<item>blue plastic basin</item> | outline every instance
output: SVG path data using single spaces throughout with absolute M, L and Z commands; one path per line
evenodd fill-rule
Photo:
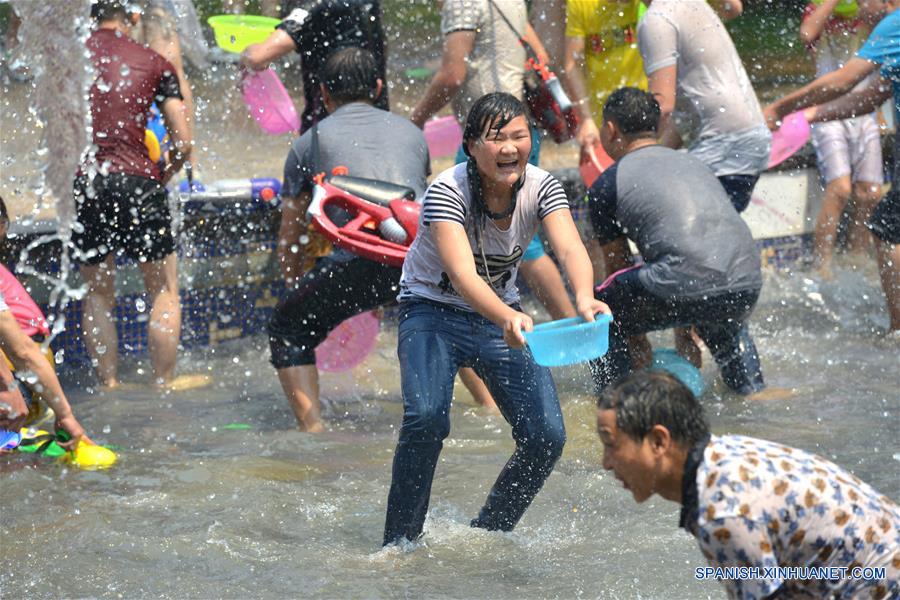
M 581 317 L 569 318 L 536 325 L 532 331 L 523 334 L 537 364 L 552 367 L 574 364 L 594 359 L 604 355 L 608 349 L 609 325 L 612 321 L 612 316 L 604 314 L 597 314 L 594 322 L 587 322 Z
M 675 377 L 683 384 L 690 389 L 693 394 L 698 397 L 702 395 L 705 389 L 705 384 L 701 372 L 688 361 L 682 357 L 673 349 L 657 349 L 653 351 L 652 360 L 653 358 L 652 367 L 653 369 L 666 371 Z

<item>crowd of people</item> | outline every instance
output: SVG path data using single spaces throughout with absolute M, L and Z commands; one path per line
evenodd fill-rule
M 551 57 L 530 23 L 525 0 L 445 0 L 441 6 L 442 58 L 429 86 L 408 116 L 390 112 L 380 4 L 372 0 L 291 0 L 282 2 L 280 23 L 269 38 L 242 51 L 241 68 L 260 70 L 292 51 L 299 54 L 305 102 L 300 131 L 285 160 L 277 254 L 287 289 L 268 325 L 272 363 L 301 431 L 323 431 L 315 349 L 338 324 L 364 311 L 399 301 L 398 353 L 404 415 L 394 458 L 383 540 L 388 545 L 421 538 L 438 457 L 450 429 L 450 406 L 457 372 L 481 404 L 495 406 L 510 425 L 515 448 L 471 526 L 507 532 L 516 526 L 561 456 L 567 435 L 551 370 L 536 363 L 522 335 L 535 325 L 519 304 L 519 272 L 554 318 L 612 313 L 609 353 L 591 363 L 604 468 L 613 471 L 640 503 L 655 493 L 682 504 L 681 522 L 714 567 L 869 567 L 882 570 L 873 578 L 725 578 L 730 595 L 743 598 L 814 596 L 889 598 L 900 594 L 900 508 L 836 465 L 800 450 L 742 436 L 712 436 L 698 399 L 673 376 L 651 370 L 647 332 L 674 328 L 678 352 L 698 365 L 701 342 L 708 348 L 728 388 L 752 399 L 765 391 L 762 365 L 747 323 L 763 286 L 759 251 L 741 214 L 770 156 L 772 130 L 790 113 L 801 109 L 814 127 L 814 145 L 826 192 L 815 233 L 815 266 L 827 277 L 839 219 L 852 198 L 858 240 L 873 234 L 893 331 L 900 331 L 900 162 L 895 144 L 892 189 L 884 199 L 880 134 L 871 112 L 890 96 L 900 106 L 900 1 L 859 0 L 849 17 L 841 0 L 816 0 L 807 7 L 799 34 L 817 60 L 818 80 L 762 108 L 723 21 L 742 15 L 741 0 L 647 0 L 640 21 L 638 0 L 568 0 L 564 52 Z M 87 48 L 99 77 L 90 96 L 95 149 L 75 178 L 74 256 L 87 287 L 82 332 L 101 386 L 118 386 L 114 280 L 115 258 L 122 253 L 139 264 L 151 303 L 149 334 L 154 383 L 173 386 L 180 320 L 177 262 L 165 184 L 193 158 L 192 97 L 171 23 L 154 11 L 155 26 L 138 28 L 142 14 L 119 0 L 95 0 Z M 409 190 L 421 203 L 420 227 L 401 268 L 298 240 L 311 233 L 306 217 L 317 175 L 337 167 Z M 587 190 L 592 233 L 579 233 L 561 182 L 539 166 L 541 137 L 522 98 L 528 46 L 542 62 L 556 65 L 581 120 L 574 137 L 586 156 L 602 150 L 615 161 Z M 55 413 L 58 428 L 89 443 L 48 363 L 29 336 L 47 335 L 39 310 L 9 311 L 27 292 L 4 285 L 0 300 L 0 345 L 17 372 L 36 373 L 29 386 Z M 464 133 L 456 165 L 433 177 L 422 127 L 449 103 Z M 9 389 L 0 393 L 0 428 L 16 429 L 29 415 L 10 369 L 0 361 L 0 376 Z M 165 165 L 151 160 L 144 144 L 144 124 L 155 101 L 173 143 Z M 699 124 L 686 151 L 676 122 L 681 106 L 691 106 Z M 328 217 L 340 224 L 349 218 L 339 210 Z M 133 40 L 138 29 L 154 39 Z

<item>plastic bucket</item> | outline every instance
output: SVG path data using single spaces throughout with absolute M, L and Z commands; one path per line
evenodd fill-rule
M 265 70 L 251 73 L 244 78 L 242 89 L 244 100 L 251 114 L 265 132 L 274 135 L 286 133 L 299 130 L 300 122 L 292 100 L 277 74 L 270 68 Z
M 447 116 L 427 121 L 424 128 L 424 133 L 431 158 L 455 155 L 462 142 L 462 130 L 459 124 L 453 116 Z
M 811 131 L 809 123 L 801 112 L 795 112 L 785 117 L 780 128 L 772 134 L 772 144 L 768 167 L 771 168 L 779 164 L 791 156 L 806 144 L 809 139 Z
M 540 365 L 550 367 L 569 365 L 588 361 L 604 355 L 608 349 L 609 326 L 613 319 L 610 315 L 597 314 L 594 322 L 587 322 L 581 316 L 544 323 L 535 326 L 532 332 L 523 333 L 536 362 Z
M 209 18 L 207 22 L 213 28 L 217 45 L 225 51 L 236 53 L 242 52 L 247 46 L 264 41 L 281 21 L 274 18 L 250 15 L 217 15 Z
M 652 360 L 652 369 L 661 370 L 668 372 L 689 388 L 694 395 L 699 397 L 703 392 L 705 388 L 705 383 L 699 370 L 687 360 L 681 356 L 673 349 L 658 349 L 653 351 Z
M 614 163 L 613 159 L 608 155 L 599 142 L 593 147 L 596 158 L 596 161 L 588 152 L 583 152 L 581 158 L 579 168 L 580 174 L 585 187 L 590 188 L 594 182 L 608 167 Z

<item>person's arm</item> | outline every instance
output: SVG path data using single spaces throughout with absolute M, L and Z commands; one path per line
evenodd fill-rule
M 535 53 L 539 61 L 543 64 L 549 66 L 550 58 L 542 42 L 530 23 L 529 22 L 523 35 L 523 39 L 532 49 Z
M 192 90 L 184 72 L 181 46 L 178 35 L 173 25 L 168 22 L 154 24 L 152 32 L 148 31 L 147 37 L 151 38 L 148 42 L 149 47 L 170 62 L 175 69 L 175 73 L 177 77 L 184 104 L 188 131 L 187 138 L 194 140 L 194 106 Z
M 847 93 L 856 85 L 877 69 L 878 65 L 862 58 L 854 57 L 847 62 L 842 68 L 824 75 L 807 85 L 767 106 L 764 110 L 766 121 L 770 129 L 776 129 L 785 116 L 800 109 L 830 101 Z
M 466 79 L 467 69 L 467 58 L 474 47 L 475 31 L 463 30 L 451 32 L 445 36 L 443 53 L 441 65 L 435 74 L 424 96 L 413 109 L 410 120 L 419 127 L 423 128 L 426 121 L 435 114 L 455 96 Z
M 190 156 L 192 148 L 192 142 L 184 104 L 182 100 L 176 97 L 169 97 L 164 100 L 160 108 L 164 118 L 166 128 L 172 141 L 172 150 L 169 154 L 170 160 L 163 171 L 161 183 L 166 184 L 172 176 L 179 171 Z
M 710 0 L 710 4 L 722 21 L 725 21 L 736 18 L 742 15 L 743 11 L 742 0 Z
M 670 65 L 656 70 L 648 75 L 648 88 L 650 93 L 654 95 L 660 106 L 660 119 L 657 133 L 660 143 L 674 149 L 681 148 L 682 140 L 677 130 L 673 116 L 676 100 L 677 65 Z
M 8 431 L 18 432 L 28 415 L 28 409 L 14 377 L 4 359 L 0 356 L 0 429 Z
M 295 43 L 289 34 L 280 29 L 276 29 L 264 42 L 248 45 L 240 55 L 240 65 L 255 71 L 265 70 L 272 62 L 296 49 Z
M 593 154 L 593 149 L 599 141 L 599 130 L 593 119 L 587 88 L 582 71 L 584 63 L 585 49 L 584 38 L 567 36 L 565 40 L 565 51 L 564 68 L 561 81 L 570 99 L 577 108 L 580 122 L 576 134 L 576 139 L 582 149 L 583 153 Z
M 311 199 L 311 192 L 301 192 L 298 197 L 288 197 L 282 199 L 282 212 L 277 244 L 277 255 L 280 269 L 289 289 L 293 287 L 304 273 L 303 266 L 307 256 L 306 249 L 300 242 L 300 238 L 309 231 L 305 213 Z
M 675 109 L 677 94 L 677 69 L 679 38 L 679 32 L 671 22 L 656 14 L 647 14 L 638 28 L 638 45 L 645 72 L 648 78 L 648 91 L 655 96 L 660 106 L 661 113 L 657 132 L 660 143 L 671 148 L 678 148 L 683 144 L 675 125 L 673 114 Z
M 595 299 L 593 289 L 594 280 L 591 263 L 571 215 L 569 209 L 559 209 L 548 214 L 542 221 L 545 233 L 556 256 L 566 273 L 575 294 L 575 302 L 576 312 L 586 320 L 593 321 L 597 312 L 610 313 L 610 309 L 606 304 Z
M 832 15 L 834 9 L 841 0 L 825 0 L 820 4 L 816 6 L 803 20 L 800 27 L 800 39 L 805 45 L 810 46 L 816 42 L 824 31 L 827 22 Z
M 437 221 L 429 224 L 444 269 L 454 288 L 475 311 L 494 323 L 503 330 L 504 339 L 510 347 L 520 348 L 526 345 L 522 330 L 529 331 L 533 330 L 533 320 L 527 315 L 517 311 L 504 303 L 493 290 L 477 273 L 472 249 L 464 228 L 459 223 L 447 221 Z
M 811 107 L 804 110 L 804 116 L 811 123 L 829 121 L 854 117 L 871 113 L 892 97 L 892 82 L 880 75 L 878 78 L 861 90 L 854 91 L 828 103 Z
M 73 448 L 84 435 L 84 430 L 73 414 L 71 408 L 53 369 L 36 345 L 21 329 L 10 311 L 1 311 L 0 316 L 0 346 L 18 371 L 33 373 L 37 380 L 34 390 L 38 397 L 54 410 L 57 428 L 65 430 L 73 439 L 62 445 L 68 449 Z

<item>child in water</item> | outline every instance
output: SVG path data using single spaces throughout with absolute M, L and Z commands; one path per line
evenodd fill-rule
M 468 160 L 440 174 L 425 193 L 420 230 L 404 262 L 399 298 L 401 305 L 398 350 L 400 361 L 404 416 L 394 460 L 383 543 L 417 539 L 422 533 L 434 472 L 444 439 L 450 432 L 449 416 L 454 377 L 459 367 L 472 367 L 486 383 L 505 419 L 510 423 L 517 448 L 497 480 L 473 526 L 508 531 L 515 526 L 551 472 L 565 444 L 564 426 L 556 390 L 549 370 L 536 364 L 521 333 L 533 329 L 532 318 L 520 310 L 516 276 L 526 247 L 541 224 L 571 283 L 578 314 L 591 322 L 597 312 L 609 312 L 607 305 L 594 299 L 592 266 L 572 220 L 566 195 L 558 181 L 547 172 L 527 163 L 532 142 L 523 104 L 509 93 L 490 93 L 478 99 L 467 116 L 463 142 Z

